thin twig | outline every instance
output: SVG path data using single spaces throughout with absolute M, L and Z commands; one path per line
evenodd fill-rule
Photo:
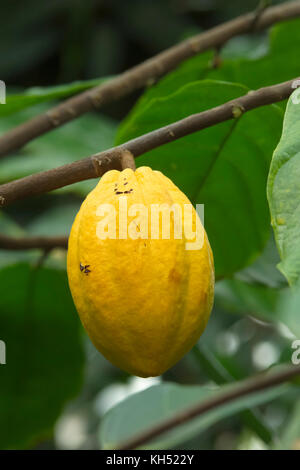
M 268 8 L 257 15 L 257 11 L 241 16 L 188 39 L 178 44 L 134 67 L 114 78 L 92 89 L 86 91 L 66 100 L 62 103 L 9 131 L 0 138 L 0 157 L 20 148 L 33 139 L 72 120 L 85 113 L 127 95 L 132 92 L 154 82 L 160 77 L 177 67 L 181 62 L 197 54 L 207 50 L 217 48 L 233 37 L 251 31 L 255 21 L 255 30 L 261 30 L 281 21 L 290 19 L 300 15 L 300 1 L 295 1 Z
M 241 381 L 235 386 L 227 386 L 225 391 L 221 391 L 211 398 L 178 413 L 174 416 L 144 431 L 125 442 L 121 443 L 117 448 L 120 450 L 127 450 L 137 448 L 179 425 L 185 423 L 194 418 L 198 417 L 211 410 L 217 408 L 237 399 L 281 384 L 290 380 L 300 375 L 300 366 L 289 366 L 281 367 L 281 369 L 274 373 L 264 373 L 252 378 Z
M 12 237 L 4 235 L 0 235 L 0 249 L 11 250 L 15 251 L 31 249 L 42 249 L 46 252 L 55 248 L 62 248 L 66 249 L 68 242 L 68 237 L 64 236 L 42 237 L 44 236 L 20 237 Z
M 54 190 L 84 180 L 99 177 L 111 169 L 122 169 L 120 158 L 126 149 L 136 157 L 146 152 L 195 132 L 225 121 L 239 117 L 245 112 L 255 108 L 287 99 L 294 90 L 292 86 L 297 78 L 286 82 L 252 91 L 247 94 L 216 107 L 190 116 L 174 123 L 148 133 L 119 146 L 100 153 L 48 171 L 38 173 L 4 184 L 0 186 L 0 205 L 5 206 L 20 199 Z

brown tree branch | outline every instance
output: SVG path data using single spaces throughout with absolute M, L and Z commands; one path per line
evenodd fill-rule
M 227 386 L 226 391 L 221 391 L 211 398 L 178 413 L 174 416 L 144 431 L 118 446 L 118 450 L 125 450 L 134 449 L 159 436 L 165 432 L 194 418 L 198 417 L 211 410 L 219 407 L 242 397 L 279 385 L 296 377 L 300 376 L 300 366 L 284 366 L 279 371 L 272 373 L 262 373 L 255 377 L 238 382 L 238 386 Z
M 42 249 L 47 251 L 56 248 L 62 248 L 66 249 L 68 244 L 68 237 L 64 236 L 46 237 L 41 236 L 29 237 L 20 237 L 16 238 L 0 234 L 0 249 L 11 250 L 15 251 L 31 249 Z
M 119 146 L 84 159 L 43 172 L 38 173 L 4 184 L 0 186 L 0 205 L 5 206 L 17 200 L 51 191 L 83 180 L 99 177 L 111 169 L 122 169 L 121 157 L 127 149 L 135 158 L 148 151 L 200 130 L 227 120 L 239 117 L 243 113 L 252 109 L 280 101 L 289 97 L 294 90 L 293 84 L 296 79 L 286 82 L 252 91 L 245 95 L 211 109 L 198 113 L 129 141 Z
M 194 55 L 212 48 L 217 48 L 233 37 L 254 30 L 261 30 L 275 23 L 293 18 L 300 15 L 300 1 L 295 1 L 268 8 L 257 15 L 257 11 L 244 15 L 208 30 L 184 41 L 151 58 L 114 78 L 92 89 L 79 94 L 54 107 L 47 112 L 37 116 L 9 131 L 0 138 L 0 156 L 3 156 L 21 147 L 33 139 L 93 109 L 98 108 L 110 102 L 128 94 L 153 82 L 176 67 L 183 61 Z

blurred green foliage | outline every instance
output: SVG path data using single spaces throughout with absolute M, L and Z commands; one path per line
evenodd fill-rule
M 1 296 L 0 300 L 1 322 L 1 334 L 8 347 L 7 364 L 1 368 L 0 409 L 1 422 L 0 439 L 2 448 L 19 448 L 40 440 L 41 436 L 49 434 L 66 401 L 78 393 L 81 384 L 83 369 L 83 353 L 80 335 L 80 327 L 67 285 L 65 272 L 21 264 L 17 264 L 0 270 Z

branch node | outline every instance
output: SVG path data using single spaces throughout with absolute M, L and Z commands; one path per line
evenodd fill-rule
M 148 78 L 146 82 L 146 86 L 149 87 L 153 86 L 156 82 L 156 79 L 153 77 L 149 77 L 151 78 Z
M 69 106 L 66 109 L 66 110 L 71 117 L 76 117 L 77 114 L 73 107 Z
M 213 69 L 217 69 L 221 66 L 223 61 L 221 55 L 220 56 L 221 46 L 220 46 L 215 49 L 214 55 L 211 61 L 211 68 Z
M 58 127 L 60 124 L 60 115 L 58 111 L 54 108 L 53 109 L 48 111 L 45 113 L 47 117 L 50 121 L 51 125 L 54 127 Z
M 102 90 L 97 89 L 95 90 L 94 90 L 87 95 L 92 104 L 93 108 L 97 108 L 101 105 L 103 97 L 102 94 Z
M 5 203 L 5 198 L 2 196 L 0 196 L 0 205 L 4 205 Z
M 245 111 L 245 108 L 241 105 L 237 104 L 232 106 L 232 114 L 235 119 L 240 118 Z
M 266 8 L 270 6 L 272 2 L 272 0 L 260 0 L 258 5 L 256 9 L 254 11 L 254 16 L 252 24 L 250 29 L 251 31 L 255 31 L 258 23 L 260 19 L 262 14 L 266 9 Z
M 103 175 L 109 168 L 111 163 L 111 159 L 107 156 L 99 155 L 96 154 L 91 157 L 91 160 L 95 170 L 96 176 L 97 177 L 99 177 Z
M 190 47 L 193 52 L 194 53 L 198 53 L 201 49 L 202 44 L 201 43 L 197 37 L 193 38 L 191 38 L 188 42 Z

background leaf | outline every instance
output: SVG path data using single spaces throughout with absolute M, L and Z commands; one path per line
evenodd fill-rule
M 76 395 L 79 391 L 82 379 L 83 363 L 83 354 L 80 337 L 79 321 L 67 286 L 65 272 L 42 268 L 31 268 L 27 265 L 20 264 L 0 270 L 0 337 L 6 343 L 7 355 L 7 364 L 0 367 L 0 413 L 1 417 L 0 438 L 0 449 L 25 447 L 50 434 L 53 426 L 65 403 Z
M 255 283 L 274 288 L 281 288 L 286 286 L 287 284 L 286 280 L 282 274 L 277 268 L 277 265 L 280 260 L 278 252 L 272 231 L 270 229 L 270 237 L 262 254 L 249 266 L 240 271 L 235 274 L 235 278 L 251 283 Z
M 260 285 L 251 284 L 235 279 L 237 280 L 228 280 L 220 281 L 216 287 L 216 302 L 221 304 L 225 309 L 244 315 L 251 315 L 263 321 L 275 323 L 279 322 L 287 326 L 296 337 L 300 336 L 299 306 L 300 300 L 300 294 L 294 295 L 287 289 L 281 291 Z
M 82 81 L 78 81 L 68 84 L 46 87 L 33 87 L 28 89 L 21 93 L 7 94 L 6 101 L 6 105 L 0 107 L 0 117 L 8 116 L 9 115 L 40 103 L 48 102 L 60 98 L 67 98 L 68 96 L 76 94 L 103 83 L 106 79 L 101 78 L 97 79 Z
M 300 402 L 296 403 L 293 411 L 289 417 L 291 419 L 287 422 L 281 437 L 280 442 L 275 448 L 277 450 L 300 450 Z
M 30 262 L 37 261 L 41 253 L 39 250 L 31 250 L 13 251 L 0 249 L 0 269 L 5 266 L 15 264 L 19 262 Z M 0 234 L 2 234 L 14 237 L 25 236 L 25 230 L 18 224 L 7 214 L 1 210 L 0 215 Z
M 151 387 L 126 399 L 109 411 L 105 416 L 100 428 L 100 443 L 104 449 L 117 449 L 119 444 L 142 431 L 185 409 L 210 397 L 222 390 L 227 389 L 236 385 L 227 385 L 220 388 L 208 386 L 182 386 L 170 383 L 163 383 Z M 290 386 L 288 384 L 248 396 L 222 406 L 168 432 L 146 444 L 141 448 L 158 449 L 168 449 L 183 443 L 187 440 L 205 430 L 213 424 L 239 411 L 277 398 L 289 390 Z

